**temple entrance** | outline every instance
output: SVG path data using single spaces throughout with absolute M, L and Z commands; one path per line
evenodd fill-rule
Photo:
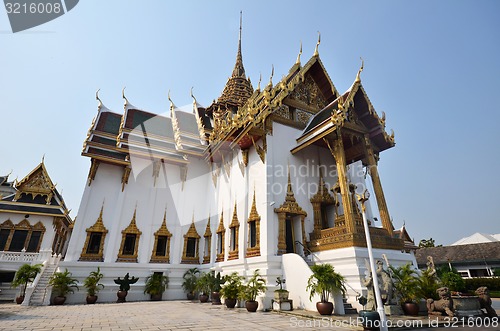
M 295 237 L 294 233 L 293 220 L 289 215 L 286 219 L 285 224 L 285 237 L 286 249 L 286 253 L 295 253 Z

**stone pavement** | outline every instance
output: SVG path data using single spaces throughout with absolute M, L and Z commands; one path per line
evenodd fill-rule
M 160 302 L 132 302 L 119 304 L 111 303 L 88 305 L 73 305 L 26 307 L 10 303 L 0 304 L 0 331 L 34 330 L 38 331 L 55 330 L 79 330 L 84 331 L 107 330 L 111 331 L 128 330 L 217 330 L 312 330 L 325 329 L 329 324 L 330 319 L 318 320 L 313 320 L 300 316 L 280 314 L 275 312 L 264 312 L 248 313 L 245 308 L 228 309 L 223 306 L 215 306 L 208 303 L 203 304 L 187 301 L 162 301 Z M 362 328 L 336 326 L 334 330 L 362 330 Z
M 38 331 L 55 330 L 106 330 L 110 331 L 131 330 L 257 330 L 360 330 L 364 329 L 357 324 L 356 315 L 322 317 L 317 312 L 298 310 L 287 312 L 264 312 L 248 313 L 245 308 L 226 309 L 224 305 L 216 306 L 206 303 L 183 301 L 166 301 L 154 302 L 149 302 L 108 303 L 92 305 L 74 305 L 52 306 L 26 307 L 10 303 L 0 304 L 0 331 L 34 330 Z M 394 330 L 431 330 L 431 326 L 427 316 L 412 317 L 398 316 L 390 319 Z M 484 330 L 488 331 L 499 330 L 498 324 L 486 328 L 472 327 L 460 328 L 461 325 L 457 323 L 452 330 Z M 445 330 L 442 320 L 438 328 L 432 330 Z

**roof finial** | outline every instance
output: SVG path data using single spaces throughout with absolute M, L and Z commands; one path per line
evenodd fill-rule
M 190 95 L 193 99 L 193 102 L 196 103 L 197 103 L 197 101 L 194 95 L 193 94 L 193 88 L 195 87 L 191 87 L 190 94 Z
M 258 90 L 260 90 L 261 86 L 260 86 L 262 78 L 262 74 L 260 72 L 259 79 L 257 89 Z
M 98 110 L 100 110 L 103 104 L 102 103 L 101 99 L 100 99 L 98 94 L 100 90 L 99 88 L 96 92 L 96 100 L 99 101 L 98 108 Z
M 170 90 L 169 88 L 168 95 L 168 99 L 170 103 L 171 116 L 172 116 L 175 106 L 171 98 L 170 94 Z
M 44 164 L 45 153 L 44 153 L 41 160 L 41 163 Z
M 242 11 L 240 11 L 240 24 L 239 33 L 238 48 L 237 57 L 234 69 L 233 70 L 232 77 L 241 77 L 245 78 L 245 71 L 243 65 L 241 48 L 242 30 Z
M 126 87 L 123 87 L 122 92 L 122 97 L 125 101 L 124 106 L 127 106 L 129 104 L 128 100 L 125 96 L 124 92 Z
M 359 70 L 358 71 L 355 82 L 359 82 L 361 81 L 360 76 L 360 75 L 364 68 L 364 61 L 362 57 L 360 57 L 361 62 L 361 66 Z
M 296 64 L 299 64 L 299 66 L 301 62 L 300 59 L 302 52 L 302 43 L 300 40 L 300 49 L 299 53 L 297 57 Z
M 272 81 L 274 74 L 274 65 L 272 65 L 272 71 L 270 77 L 269 85 L 272 85 Z
M 319 52 L 318 50 L 321 40 L 321 35 L 319 31 L 318 32 L 318 39 L 315 49 L 313 56 L 319 56 Z

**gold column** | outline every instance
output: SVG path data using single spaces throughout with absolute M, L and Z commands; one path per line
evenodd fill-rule
M 365 141 L 366 153 L 370 175 L 372 182 L 380 215 L 383 228 L 387 230 L 391 238 L 393 234 L 393 228 L 389 213 L 378 172 L 377 166 L 377 162 L 374 155 L 368 136 L 366 134 Z
M 278 234 L 278 255 L 282 255 L 282 254 L 286 253 L 285 231 L 286 213 L 284 212 L 279 212 L 278 215 L 278 221 L 279 225 Z
M 305 224 L 305 215 L 301 215 L 300 218 L 301 222 L 302 238 L 302 242 L 304 251 L 304 255 L 308 255 L 309 253 L 306 249 L 307 245 L 306 236 L 305 227 L 304 222 Z
M 349 188 L 348 180 L 346 170 L 346 161 L 344 147 L 341 134 L 338 131 L 338 137 L 335 141 L 334 150 L 333 149 L 334 157 L 336 162 L 336 166 L 338 174 L 338 178 L 342 200 L 343 207 L 346 226 L 348 233 L 355 233 L 356 231 L 354 216 Z
M 318 235 L 319 235 L 320 232 L 322 228 L 321 208 L 321 202 L 317 201 L 313 201 L 315 202 L 312 202 L 314 217 L 314 233 Z

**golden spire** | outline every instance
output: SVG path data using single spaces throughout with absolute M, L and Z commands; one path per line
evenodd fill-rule
M 240 77 L 245 78 L 245 71 L 243 65 L 241 48 L 242 30 L 242 11 L 240 11 L 240 23 L 239 32 L 238 49 L 235 67 L 234 67 L 232 75 L 232 77 Z
M 259 79 L 257 89 L 258 90 L 260 91 L 261 85 L 262 75 L 260 72 Z
M 270 77 L 269 85 L 272 86 L 272 81 L 274 74 L 274 65 L 272 65 L 272 71 Z
M 126 87 L 125 86 L 122 90 L 122 97 L 124 100 L 125 101 L 124 104 L 125 108 L 129 103 L 128 100 L 125 95 L 124 92 Z
M 255 186 L 254 189 L 253 200 L 250 213 L 248 220 L 249 222 L 251 221 L 260 220 L 260 216 L 256 208 L 256 197 Z
M 361 66 L 356 76 L 355 82 L 360 82 L 361 80 L 360 75 L 364 68 L 364 61 L 361 56 L 360 58 L 361 62 Z
M 101 99 L 100 99 L 98 94 L 100 90 L 99 88 L 96 92 L 96 100 L 99 101 L 98 107 L 98 111 L 100 110 L 103 104 L 102 103 Z
M 299 66 L 301 62 L 300 60 L 302 52 L 302 42 L 300 42 L 300 48 L 299 53 L 297 57 L 296 64 L 299 64 Z
M 319 52 L 318 50 L 321 40 L 321 35 L 319 31 L 318 32 L 318 39 L 315 49 L 313 56 L 317 56 L 315 57 L 319 56 Z
M 287 192 L 286 196 L 285 201 L 294 202 L 296 202 L 296 200 L 294 196 L 294 194 L 291 183 L 290 170 L 289 164 L 288 166 L 288 179 L 287 188 Z
M 103 212 L 104 204 L 105 200 L 103 198 L 103 201 L 100 212 L 99 216 L 96 222 L 97 223 L 102 223 L 103 219 Z
M 131 224 L 136 224 L 136 215 L 137 205 L 137 201 L 136 204 L 134 211 L 133 217 L 130 224 L 133 225 Z
M 162 223 L 162 225 L 165 225 L 166 227 L 166 216 L 167 208 L 165 207 L 164 215 Z
M 191 87 L 190 94 L 191 98 L 192 96 L 193 101 L 193 105 L 195 105 L 196 107 L 197 101 L 194 95 L 193 94 L 193 87 Z M 195 109 L 193 106 L 193 113 L 195 113 Z

